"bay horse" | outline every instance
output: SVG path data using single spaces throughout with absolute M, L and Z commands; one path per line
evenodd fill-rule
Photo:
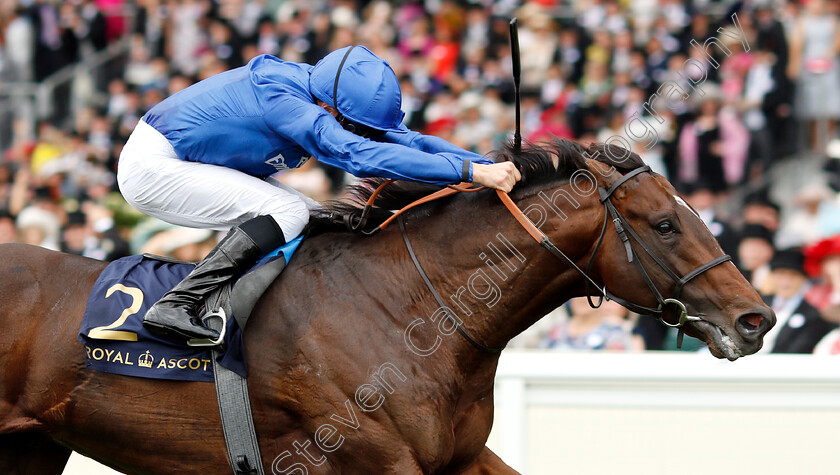
M 691 315 L 682 329 L 707 342 L 714 356 L 732 359 L 756 352 L 776 317 L 730 261 L 711 263 L 724 254 L 704 224 L 662 176 L 642 170 L 641 158 L 616 147 L 558 141 L 517 150 L 508 144 L 494 158 L 514 161 L 524 176 L 510 197 L 573 264 L 561 260 L 538 244 L 490 191 L 462 194 L 414 208 L 403 215 L 402 230 L 392 227 L 370 238 L 334 228 L 326 215 L 313 217 L 314 229 L 288 267 L 261 298 L 245 331 L 251 403 L 265 471 L 276 474 L 379 473 L 516 474 L 485 446 L 493 421 L 493 388 L 500 347 L 567 299 L 587 294 L 587 278 L 612 295 L 641 308 L 655 308 L 661 297 L 673 297 L 674 278 L 655 259 L 685 278 L 700 269 L 683 287 L 680 301 Z M 83 347 L 76 339 L 90 289 L 106 263 L 20 244 L 0 245 L 0 474 L 60 474 L 72 449 L 120 471 L 135 474 L 230 474 L 213 386 L 202 382 L 180 382 L 127 377 L 85 369 Z M 379 198 L 380 213 L 403 206 L 430 187 L 404 183 Z M 631 247 L 650 250 L 631 255 L 617 227 L 632 227 Z M 593 186 L 610 191 L 606 199 L 625 221 L 615 220 Z M 430 283 L 426 285 L 407 250 L 405 236 Z M 324 213 L 346 212 L 349 205 L 328 207 Z M 443 296 L 448 308 L 442 308 L 429 288 Z M 679 318 L 674 312 L 662 318 L 671 325 Z M 369 196 L 371 181 L 358 189 Z

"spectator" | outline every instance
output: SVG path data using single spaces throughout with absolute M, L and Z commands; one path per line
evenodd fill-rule
M 769 273 L 769 263 L 774 254 L 773 239 L 773 233 L 765 227 L 759 224 L 746 224 L 740 234 L 740 239 L 737 249 L 737 256 L 739 268 L 744 275 L 760 293 L 766 293 L 766 279 Z
M 522 56 L 522 81 L 523 87 L 534 89 L 539 88 L 546 78 L 546 74 L 556 54 L 558 46 L 558 40 L 555 30 L 555 20 L 540 10 L 535 8 L 532 13 L 523 18 L 523 28 L 521 32 L 521 49 L 528 52 Z M 537 3 L 528 3 L 523 9 L 530 7 L 536 7 Z
M 764 189 L 749 194 L 745 197 L 742 212 L 744 224 L 757 224 L 763 226 L 774 233 L 778 230 L 780 221 L 780 213 L 781 209 L 779 205 L 768 197 L 768 189 Z
M 490 139 L 492 138 L 495 131 L 495 124 L 488 118 L 481 114 L 480 108 L 482 99 L 478 93 L 472 92 L 461 94 L 461 97 L 458 102 L 459 109 L 458 120 L 455 130 L 455 136 L 462 142 L 462 146 L 467 149 L 480 154 L 484 154 L 491 151 Z
M 806 255 L 805 268 L 811 277 L 819 279 L 806 296 L 809 302 L 819 309 L 824 320 L 836 326 L 840 323 L 840 236 L 835 236 L 818 242 L 806 248 Z M 829 355 L 840 355 L 840 329 L 835 328 L 819 341 L 814 350 L 814 354 Z
M 10 207 L 11 190 L 13 189 L 13 178 L 15 174 L 13 170 L 13 165 L 9 163 L 5 164 L 0 163 L 0 209 L 7 214 Z
M 217 242 L 214 231 L 204 229 L 188 228 L 164 224 L 159 231 L 155 232 L 145 243 L 139 252 L 168 257 L 189 262 L 197 262 L 201 260 L 210 252 Z
M 67 221 L 62 232 L 61 247 L 61 251 L 72 254 L 85 256 L 88 234 L 88 229 L 85 214 L 79 211 L 75 211 L 67 214 Z
M 604 301 L 599 308 L 591 308 L 586 298 L 581 297 L 571 299 L 568 304 L 570 311 L 570 317 L 566 322 L 559 324 L 549 331 L 540 347 L 562 350 L 596 350 L 629 351 L 633 349 L 633 341 L 629 328 L 629 324 L 626 320 L 627 310 L 613 301 Z
M 16 225 L 21 242 L 39 246 L 53 250 L 59 250 L 59 243 L 60 221 L 57 215 L 50 211 L 35 205 L 31 205 L 22 210 L 18 216 L 16 221 Z
M 553 109 L 549 109 L 542 113 L 542 120 L 539 127 L 535 130 L 527 137 L 529 141 L 536 142 L 548 142 L 552 140 L 560 138 L 573 139 L 573 133 L 567 122 L 566 116 L 562 112 L 562 110 Z
M 63 19 L 54 3 L 43 0 L 38 0 L 33 7 L 31 13 L 34 25 L 35 47 L 34 61 L 35 71 L 35 79 L 40 81 L 67 65 L 72 63 L 78 59 L 78 42 L 71 28 L 74 17 L 73 7 L 69 3 L 70 9 L 65 6 Z
M 557 61 L 564 75 L 570 82 L 577 83 L 583 75 L 584 56 L 581 47 L 582 42 L 577 30 L 573 28 L 562 28 L 558 40 Z
M 820 311 L 825 319 L 831 322 L 840 322 L 840 234 L 820 241 L 810 246 L 806 247 L 804 251 L 805 255 L 804 269 L 811 278 L 817 280 L 806 296 L 810 303 Z
M 15 6 L 5 24 L 0 20 L 0 25 L 4 26 L 2 33 L 4 50 L 0 53 L 8 62 L 5 68 L 0 66 L 4 79 L 11 82 L 19 81 L 24 82 L 32 79 L 34 72 L 33 68 L 34 56 L 34 29 L 31 19 L 27 16 L 23 7 Z
M 109 261 L 124 257 L 130 254 L 128 245 L 115 226 L 114 214 L 112 210 L 102 205 L 92 201 L 83 202 L 81 209 L 89 226 L 89 233 L 86 238 L 84 255 L 90 257 L 101 260 Z
M 78 16 L 78 20 L 75 25 L 74 32 L 80 41 L 82 48 L 88 48 L 93 51 L 102 51 L 107 45 L 107 28 L 105 16 L 93 0 L 82 0 L 77 12 Z
M 804 257 L 801 251 L 796 249 L 776 251 L 770 263 L 769 285 L 773 290 L 770 295 L 765 296 L 766 303 L 771 306 L 777 317 L 776 325 L 764 336 L 764 345 L 760 352 L 785 353 L 811 353 L 818 342 L 829 332 L 838 326 L 823 319 L 819 311 L 804 298 L 810 287 L 807 276 L 803 270 Z
M 835 328 L 823 337 L 817 344 L 814 349 L 813 354 L 818 355 L 840 355 L 840 329 Z M 836 326 L 839 322 L 835 321 L 833 322 Z
M 779 247 L 804 246 L 810 245 L 823 238 L 840 233 L 840 208 L 836 201 L 836 193 L 824 185 L 817 183 L 806 186 L 794 196 L 793 203 L 795 207 L 784 221 L 776 238 L 776 242 Z
M 790 62 L 788 68 L 788 75 L 796 81 L 796 95 L 795 104 L 797 116 L 810 126 L 810 142 L 812 152 L 819 153 L 826 144 L 828 138 L 834 137 L 836 122 L 840 114 L 840 95 L 836 94 L 837 86 L 840 81 L 840 65 L 837 60 L 837 55 L 840 50 L 840 26 L 836 15 L 829 13 L 825 0 L 808 0 L 804 11 L 797 20 L 791 39 Z M 817 128 L 817 121 L 825 121 L 828 129 L 820 135 Z
M 15 225 L 15 221 L 11 214 L 7 210 L 0 209 L 0 244 L 16 242 L 17 240 L 17 230 Z
M 758 51 L 754 56 L 752 66 L 746 74 L 740 106 L 744 123 L 750 135 L 750 145 L 748 161 L 750 167 L 748 171 L 749 176 L 760 176 L 763 171 L 769 167 L 775 157 L 773 149 L 773 138 L 768 127 L 767 107 L 765 105 L 767 98 L 775 86 L 775 82 L 773 78 L 773 67 L 775 63 L 775 58 L 771 53 Z
M 170 10 L 172 25 L 172 31 L 166 51 L 171 58 L 174 67 L 177 71 L 189 75 L 198 74 L 200 54 L 207 46 L 207 38 L 206 33 L 201 27 L 207 23 L 206 15 L 210 7 L 210 2 L 203 0 L 185 0 L 185 1 L 170 3 Z
M 807 294 L 806 299 L 819 310 L 823 319 L 836 327 L 840 322 L 840 234 L 820 241 L 806 248 L 804 268 L 811 278 L 818 279 Z M 824 355 L 840 355 L 840 331 L 836 328 L 823 337 L 814 348 L 814 353 Z
M 686 183 L 693 183 L 700 177 L 706 179 L 714 192 L 723 191 L 730 186 L 741 182 L 744 175 L 744 168 L 749 138 L 748 132 L 731 110 L 723 107 L 721 92 L 716 88 L 709 88 L 699 101 L 697 117 L 685 126 L 680 137 L 680 162 L 679 179 Z
M 793 121 L 792 106 L 794 94 L 794 88 L 790 78 L 787 74 L 789 62 L 789 47 L 783 25 L 774 15 L 774 11 L 770 2 L 757 5 L 756 16 L 757 37 L 756 35 L 757 50 L 766 52 L 768 60 L 772 64 L 770 77 L 772 84 L 770 91 L 765 95 L 762 105 L 762 112 L 767 122 L 766 126 L 768 139 L 771 144 L 772 159 L 777 160 L 795 151 L 795 125 Z

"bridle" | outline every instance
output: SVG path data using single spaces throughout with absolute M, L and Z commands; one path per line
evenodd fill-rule
M 725 254 L 710 261 L 681 276 L 672 269 L 650 248 L 613 204 L 611 198 L 615 191 L 632 178 L 643 173 L 653 173 L 649 166 L 642 166 L 627 173 L 607 188 L 598 186 L 600 201 L 604 207 L 604 219 L 600 235 L 584 271 L 555 245 L 524 213 L 512 200 L 506 192 L 497 190 L 497 195 L 516 220 L 538 243 L 556 257 L 564 261 L 581 274 L 585 280 L 585 293 L 592 308 L 598 308 L 605 299 L 614 301 L 639 314 L 655 316 L 665 325 L 679 329 L 678 344 L 682 339 L 684 325 L 689 322 L 703 320 L 698 316 L 688 315 L 685 304 L 679 298 L 684 286 L 701 274 L 727 261 L 731 261 L 731 257 Z M 610 216 L 617 233 L 624 246 L 628 261 L 634 264 L 659 305 L 655 308 L 636 304 L 613 294 L 604 286 L 598 284 L 589 275 L 595 259 L 605 238 L 608 221 Z M 449 186 L 416 201 L 399 210 L 376 228 L 362 232 L 370 236 L 383 229 L 395 219 L 399 219 L 400 230 L 415 267 L 441 307 L 447 307 L 422 268 L 413 250 L 401 216 L 404 211 L 421 204 L 459 192 L 475 192 L 485 188 L 469 188 L 463 185 Z M 630 236 L 641 248 L 675 283 L 671 297 L 665 298 L 656 286 L 638 257 Z M 372 193 L 361 214 L 344 216 L 342 220 L 353 232 L 362 230 L 375 200 L 381 190 L 395 180 L 386 180 Z M 503 348 L 487 347 L 476 340 L 456 321 L 456 329 L 475 347 L 490 353 L 500 352 Z M 677 323 L 670 323 L 664 319 L 665 310 L 670 304 L 680 312 Z M 601 295 L 596 305 L 592 300 L 590 285 L 594 286 Z
M 591 306 L 597 308 L 605 298 L 616 302 L 636 313 L 655 316 L 664 324 L 670 327 L 681 328 L 690 321 L 700 321 L 701 317 L 688 315 L 685 304 L 679 300 L 683 287 L 694 278 L 716 266 L 731 260 L 730 256 L 725 254 L 699 266 L 681 277 L 656 254 L 638 234 L 624 217 L 615 207 L 610 199 L 616 190 L 629 180 L 643 173 L 653 173 L 648 166 L 643 166 L 627 173 L 611 185 L 608 189 L 598 186 L 600 200 L 604 207 L 604 219 L 600 235 L 584 272 L 540 230 L 519 209 L 506 193 L 496 191 L 501 200 L 531 236 L 552 254 L 565 261 L 575 269 L 585 278 L 587 298 Z M 593 264 L 605 237 L 608 221 L 611 216 L 617 234 L 624 245 L 628 262 L 633 263 L 659 304 L 656 308 L 639 305 L 615 295 L 604 286 L 599 286 L 589 275 Z M 630 235 L 641 248 L 674 282 L 672 297 L 666 299 L 653 282 L 644 266 L 639 259 L 631 240 Z M 677 323 L 670 323 L 664 319 L 664 309 L 671 304 L 680 312 Z M 593 303 L 589 284 L 596 286 L 601 295 L 597 304 Z
M 731 257 L 725 254 L 697 267 L 681 277 L 673 270 L 655 253 L 648 246 L 616 208 L 609 199 L 617 187 L 634 176 L 644 172 L 650 172 L 649 166 L 645 166 L 628 173 L 607 190 L 599 187 L 600 199 L 611 216 L 617 232 L 625 247 L 628 262 L 633 262 L 660 305 L 655 309 L 638 305 L 620 298 L 605 290 L 605 296 L 617 302 L 634 312 L 656 315 L 663 324 L 672 327 L 681 328 L 689 321 L 697 321 L 702 319 L 697 316 L 688 316 L 686 307 L 679 299 L 683 287 L 693 279 L 705 272 L 727 261 L 731 261 Z M 674 282 L 674 286 L 671 298 L 664 298 L 652 281 L 636 254 L 634 249 L 630 243 L 627 233 L 629 233 L 642 249 Z M 680 316 L 677 323 L 671 324 L 663 318 L 663 309 L 668 305 L 674 305 L 680 310 Z M 601 237 L 595 250 L 590 258 L 587 268 L 588 273 L 602 241 L 607 221 L 606 212 Z

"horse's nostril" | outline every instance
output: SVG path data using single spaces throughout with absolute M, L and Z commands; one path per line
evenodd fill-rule
M 753 333 L 758 331 L 764 322 L 765 316 L 755 313 L 751 313 L 740 316 L 737 321 L 742 332 L 749 333 Z

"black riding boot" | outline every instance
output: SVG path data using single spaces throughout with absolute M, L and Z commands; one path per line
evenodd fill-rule
M 148 310 L 144 317 L 143 325 L 152 332 L 163 335 L 177 333 L 188 338 L 217 340 L 219 336 L 218 332 L 204 326 L 197 314 L 197 309 L 211 292 L 232 279 L 239 277 L 251 267 L 262 257 L 285 243 L 282 231 L 271 216 L 260 216 L 231 229 L 227 236 L 205 257 L 185 279 L 168 292 Z

